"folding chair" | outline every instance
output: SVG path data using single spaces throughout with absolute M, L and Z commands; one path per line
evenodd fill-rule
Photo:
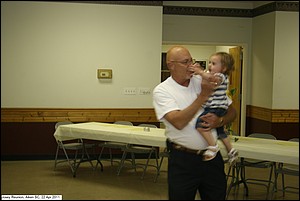
M 241 158 L 241 161 L 236 163 L 238 167 L 241 172 L 242 181 L 246 184 L 251 184 L 262 185 L 266 187 L 267 188 L 267 192 L 266 199 L 268 199 L 270 195 L 270 185 L 275 183 L 272 180 L 273 170 L 275 170 L 276 164 L 275 162 L 259 160 L 252 159 L 246 158 Z M 270 169 L 269 175 L 268 179 L 250 178 L 251 177 L 246 178 L 246 167 L 257 168 L 265 168 Z M 258 133 L 254 133 L 247 136 L 250 137 L 260 138 L 276 140 L 276 137 L 270 134 Z M 248 196 L 248 189 L 247 185 L 245 185 L 246 189 L 246 191 L 245 195 Z
M 294 193 L 300 194 L 299 193 L 299 185 L 297 186 L 286 186 L 285 183 L 285 175 L 295 176 L 299 177 L 299 165 L 295 165 L 283 163 L 279 163 L 275 170 L 275 183 L 274 187 L 273 192 L 280 191 L 284 192 L 283 193 L 283 197 L 285 197 L 285 192 Z M 278 177 L 280 173 L 281 174 L 282 184 L 282 188 L 280 189 L 278 189 L 278 184 L 277 186 L 278 181 Z M 288 141 L 290 141 L 299 142 L 299 138 L 293 138 Z
M 87 145 L 90 149 L 91 148 L 95 146 L 92 144 L 88 144 L 90 145 L 85 144 L 82 139 L 70 139 L 66 140 L 56 140 L 58 145 L 57 146 L 56 154 L 55 157 L 54 170 L 56 170 L 57 164 L 67 162 L 71 170 L 74 178 L 76 176 L 76 172 L 81 162 L 83 162 L 86 156 L 86 160 L 90 162 L 90 163 L 93 169 L 94 168 L 89 155 L 87 151 Z M 60 125 L 64 125 L 73 124 L 73 123 L 69 121 L 64 121 L 66 122 L 57 122 L 55 125 L 55 131 Z M 59 160 L 58 156 L 61 150 L 64 154 L 64 158 Z M 80 157 L 77 156 L 79 155 Z
M 168 158 L 169 157 L 169 153 L 167 149 L 167 147 L 165 147 L 163 151 L 159 153 L 159 157 L 161 158 L 157 169 L 158 169 L 157 172 L 154 182 L 156 182 L 158 178 L 159 174 L 160 175 L 162 163 L 163 163 L 164 158 Z
M 148 167 L 148 166 L 152 166 L 156 168 L 157 172 L 158 170 L 158 156 L 157 147 L 152 146 L 136 145 L 129 144 L 124 148 L 123 149 L 123 153 L 120 166 L 119 165 L 118 175 L 120 175 L 120 173 L 123 167 L 124 167 L 124 163 L 126 159 L 127 153 L 130 153 L 131 155 L 131 159 L 132 165 L 131 163 L 131 168 L 134 168 L 136 172 L 136 167 L 140 167 L 143 168 L 143 173 L 141 177 L 141 179 L 143 179 L 145 174 Z M 144 154 L 148 155 L 146 162 L 147 163 L 136 163 L 135 160 L 135 154 Z M 146 129 L 157 128 L 157 126 L 153 124 L 140 124 L 137 126 L 143 127 Z M 153 153 L 155 155 L 156 165 L 148 165 L 151 157 Z M 144 131 L 147 132 L 147 130 Z
M 112 153 L 112 150 L 115 149 L 121 150 L 127 146 L 127 143 L 117 142 L 113 142 L 107 141 L 102 143 L 101 144 L 100 142 L 99 147 L 101 147 L 101 150 L 99 155 L 97 164 L 96 165 L 96 169 L 99 162 L 100 164 L 101 160 L 105 160 L 106 159 L 102 159 L 102 155 L 104 150 L 107 149 L 109 150 L 109 154 L 110 158 L 111 166 L 113 166 L 113 162 L 116 162 L 120 164 L 120 161 L 118 161 L 114 160 Z M 125 125 L 133 126 L 133 123 L 129 121 L 117 121 L 113 124 Z

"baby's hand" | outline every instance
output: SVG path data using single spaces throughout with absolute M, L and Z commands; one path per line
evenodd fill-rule
M 220 85 L 222 82 L 222 78 L 220 76 L 211 74 L 212 73 L 204 73 L 207 74 L 211 75 L 208 77 L 208 81 L 216 83 L 214 84 L 216 85 Z
M 191 73 L 192 72 L 197 75 L 202 75 L 203 71 L 203 70 L 200 65 L 199 63 L 196 63 L 188 67 L 188 69 Z
M 216 75 L 213 74 L 206 70 L 201 74 L 201 75 L 203 79 L 207 80 L 207 81 L 215 84 L 216 85 L 220 85 L 222 81 L 222 78 L 220 76 Z

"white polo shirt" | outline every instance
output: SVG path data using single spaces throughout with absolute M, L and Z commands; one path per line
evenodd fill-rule
M 206 141 L 199 132 L 195 128 L 196 121 L 198 116 L 204 111 L 201 106 L 198 111 L 188 125 L 181 130 L 176 129 L 173 125 L 168 122 L 164 117 L 168 112 L 176 110 L 182 110 L 192 104 L 200 93 L 201 89 L 201 83 L 202 79 L 201 76 L 193 76 L 190 80 L 189 86 L 187 87 L 180 85 L 171 77 L 168 78 L 163 82 L 156 86 L 153 92 L 153 105 L 156 113 L 157 119 L 161 121 L 165 124 L 166 128 L 166 136 L 172 141 L 188 148 L 197 150 L 201 149 L 205 149 L 208 145 Z M 215 129 L 212 129 L 212 133 L 217 141 L 217 134 Z

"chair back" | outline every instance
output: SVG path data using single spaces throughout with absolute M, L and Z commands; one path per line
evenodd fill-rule
M 55 125 L 55 130 L 59 127 L 57 126 L 64 125 L 73 124 L 73 122 L 69 121 L 65 121 L 61 122 L 57 122 Z
M 133 126 L 133 123 L 129 121 L 115 121 L 114 124 L 127 125 Z
M 262 138 L 267 139 L 271 139 L 276 140 L 276 137 L 275 136 L 271 134 L 259 133 L 253 133 L 251 134 L 247 137 Z
M 153 124 L 143 124 L 145 123 L 137 125 L 140 127 L 144 127 L 157 128 L 157 126 Z
M 240 165 L 240 170 L 239 170 L 243 175 L 244 181 L 242 182 L 245 182 L 244 185 L 248 183 L 265 186 L 267 188 L 266 199 L 267 199 L 267 201 L 271 194 L 270 193 L 270 186 L 275 183 L 272 181 L 272 177 L 273 171 L 276 167 L 276 163 L 271 161 L 263 160 L 259 160 L 248 158 L 243 159 L 242 157 L 242 161 Z M 257 168 L 267 168 L 270 170 L 268 178 L 263 179 L 256 176 L 253 176 L 255 177 L 249 175 L 247 179 L 246 177 L 246 173 L 245 169 L 246 167 Z M 271 134 L 259 133 L 253 133 L 248 136 L 248 137 L 259 138 L 265 139 L 276 140 L 275 136 Z M 246 188 L 246 190 L 245 195 L 248 196 L 248 188 Z
M 299 138 L 292 138 L 287 141 L 290 141 L 299 142 Z

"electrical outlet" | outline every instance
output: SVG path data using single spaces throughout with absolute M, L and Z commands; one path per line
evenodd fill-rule
M 123 94 L 126 95 L 136 95 L 136 88 L 134 87 L 125 87 L 127 88 L 123 88 Z
M 150 95 L 151 93 L 151 92 L 150 88 L 139 88 L 139 94 L 142 95 Z

